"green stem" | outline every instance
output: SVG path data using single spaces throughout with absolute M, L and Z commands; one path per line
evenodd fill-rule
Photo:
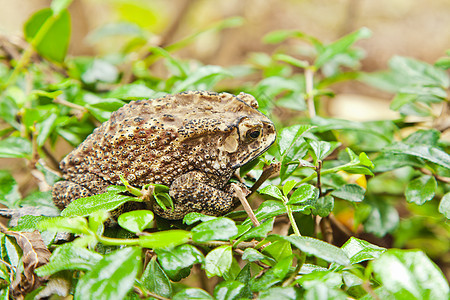
M 285 205 L 289 219 L 291 223 L 291 225 L 296 236 L 301 236 L 301 235 L 295 220 L 293 214 L 292 210 L 289 205 Z
M 341 170 L 346 167 L 355 166 L 359 165 L 358 164 L 348 163 L 346 164 L 332 168 L 325 170 L 321 171 L 321 175 L 324 175 L 332 173 L 336 173 L 336 172 Z M 306 177 L 300 181 L 297 185 L 300 185 L 309 181 L 317 177 L 317 173 L 315 172 L 313 173 L 307 177 Z
M 125 239 L 111 238 L 103 236 L 96 236 L 97 240 L 103 244 L 107 245 L 116 246 L 124 245 L 129 246 L 138 246 L 139 244 L 139 239 Z
M 293 215 L 293 212 L 290 206 L 290 205 L 285 204 L 289 201 L 288 200 L 286 197 L 283 197 L 283 203 L 287 211 L 287 214 L 289 219 L 291 223 L 291 225 L 296 236 L 301 236 L 300 232 L 296 223 L 295 219 Z

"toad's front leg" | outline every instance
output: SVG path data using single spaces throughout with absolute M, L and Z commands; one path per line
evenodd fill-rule
M 174 210 L 168 209 L 164 210 L 156 204 L 153 208 L 157 214 L 166 219 L 181 219 L 187 214 L 191 212 L 198 212 L 208 215 L 217 216 L 222 215 L 232 210 L 239 200 L 230 185 L 226 185 L 222 190 L 211 184 L 212 180 L 204 173 L 197 171 L 192 171 L 176 178 L 170 187 L 169 195 L 172 197 L 174 204 Z

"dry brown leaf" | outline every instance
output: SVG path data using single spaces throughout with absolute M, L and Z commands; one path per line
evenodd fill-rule
M 33 271 L 38 267 L 48 263 L 51 253 L 47 248 L 42 239 L 39 231 L 29 232 L 3 231 L 5 234 L 14 238 L 21 249 L 23 253 L 22 259 L 23 265 L 23 273 L 16 272 L 16 279 L 12 282 L 11 287 L 12 294 L 15 299 L 23 298 L 23 296 L 40 286 L 47 278 L 39 277 Z

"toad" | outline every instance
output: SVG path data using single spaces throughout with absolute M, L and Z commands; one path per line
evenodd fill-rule
M 75 199 L 105 192 L 108 185 L 121 185 L 120 174 L 133 186 L 140 187 L 150 183 L 167 185 L 174 204 L 174 209 L 163 209 L 158 205 L 153 205 L 152 210 L 163 218 L 175 220 L 182 219 L 188 212 L 196 212 L 216 216 L 222 215 L 233 209 L 238 200 L 232 187 L 228 182 L 236 169 L 258 157 L 274 143 L 276 136 L 274 124 L 263 114 L 257 110 L 258 106 L 256 99 L 249 94 L 241 93 L 237 96 L 227 93 L 216 93 L 201 91 L 189 91 L 156 99 L 133 101 L 111 114 L 111 118 L 99 127 L 83 142 L 63 159 L 60 164 L 64 180 L 56 183 L 53 187 L 52 194 L 56 206 L 62 209 Z

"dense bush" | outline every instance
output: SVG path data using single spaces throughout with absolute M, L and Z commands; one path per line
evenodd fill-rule
M 363 28 L 327 45 L 299 31 L 278 31 L 268 34 L 262 42 L 280 45 L 274 53 L 252 53 L 248 63 L 230 67 L 203 64 L 199 61 L 178 59 L 174 53 L 195 40 L 199 32 L 164 47 L 149 43 L 149 34 L 133 24 L 116 24 L 92 33 L 97 42 L 112 35 L 127 33 L 128 37 L 120 51 L 101 57 L 66 57 L 70 34 L 70 15 L 66 9 L 70 2 L 53 0 L 51 7 L 37 12 L 24 25 L 24 35 L 29 45 L 16 57 L 4 47 L 0 67 L 0 112 L 1 124 L 0 157 L 27 160 L 28 171 L 39 178 L 41 190 L 22 196 L 10 171 L 0 171 L 0 203 L 23 215 L 14 227 L 2 229 L 0 275 L 2 282 L 1 298 L 22 297 L 29 299 L 57 294 L 73 294 L 75 299 L 136 299 L 140 298 L 175 299 L 245 299 L 255 297 L 262 299 L 449 299 L 448 282 L 437 264 L 448 271 L 450 244 L 450 167 L 449 144 L 439 138 L 448 125 L 449 56 L 431 65 L 411 58 L 392 57 L 388 71 L 368 74 L 357 70 L 365 53 L 353 45 L 359 40 L 370 37 L 370 30 Z M 257 221 L 252 222 L 244 211 L 234 211 L 223 217 L 212 217 L 191 212 L 182 222 L 171 222 L 155 217 L 151 211 L 134 211 L 121 214 L 118 227 L 104 226 L 109 212 L 127 201 L 140 201 L 140 190 L 132 190 L 133 196 L 125 196 L 126 187 L 117 185 L 104 194 L 76 200 L 61 213 L 54 207 L 48 187 L 58 180 L 55 146 L 62 138 L 75 147 L 114 111 L 131 100 L 152 98 L 186 90 L 208 90 L 250 93 L 258 99 L 261 110 L 273 120 L 278 130 L 278 141 L 261 158 L 240 169 L 241 176 L 251 187 L 267 165 L 279 166 L 280 172 L 266 180 L 251 201 Z M 332 86 L 337 82 L 357 80 L 395 94 L 390 107 L 402 116 L 395 120 L 359 122 L 326 117 L 323 101 L 334 96 Z M 218 30 L 241 25 L 242 19 L 232 17 L 205 30 Z M 156 200 L 170 206 L 165 186 L 156 186 L 153 193 Z M 73 233 L 74 239 L 63 239 L 56 232 Z M 304 41 L 300 50 L 287 41 Z

